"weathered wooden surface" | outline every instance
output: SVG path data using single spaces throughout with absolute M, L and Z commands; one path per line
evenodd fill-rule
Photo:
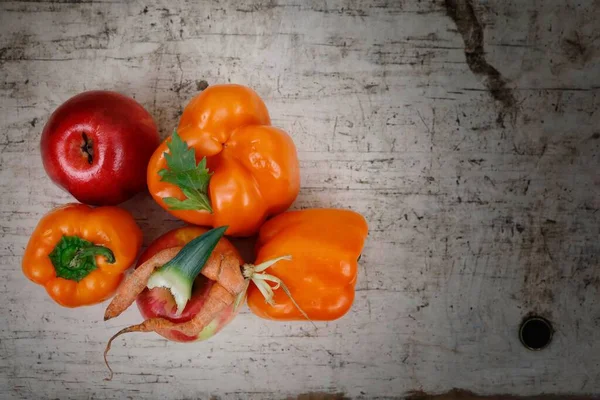
M 310 392 L 341 392 L 350 397 L 396 397 L 412 391 L 441 392 L 457 387 L 485 394 L 600 393 L 600 270 L 597 259 L 600 252 L 600 116 L 598 112 L 600 80 L 600 3 L 593 1 L 460 0 L 268 1 L 143 1 L 1 2 L 0 7 L 0 295 L 0 397 L 5 398 L 229 398 L 278 398 Z M 108 383 L 101 355 L 106 341 L 118 328 L 141 320 L 134 308 L 114 322 L 102 322 L 102 306 L 71 310 L 56 306 L 41 288 L 25 280 L 20 270 L 21 257 L 31 231 L 45 211 L 72 199 L 47 180 L 38 151 L 39 134 L 50 113 L 71 95 L 93 88 L 114 89 L 135 97 L 154 115 L 164 136 L 171 131 L 186 102 L 205 80 L 210 84 L 232 81 L 255 87 L 268 103 L 274 124 L 290 132 L 300 152 L 303 188 L 295 208 L 322 206 L 348 207 L 365 214 L 372 228 L 362 260 L 355 307 L 344 319 L 312 328 L 310 324 L 264 322 L 245 310 L 229 327 L 208 342 L 186 345 L 170 343 L 150 334 L 132 335 L 116 342 L 111 357 L 116 376 Z M 526 351 L 515 334 L 522 317 L 529 312 L 542 313 L 557 328 L 552 345 L 542 352 Z M 126 203 L 146 232 L 145 243 L 179 224 L 144 195 Z

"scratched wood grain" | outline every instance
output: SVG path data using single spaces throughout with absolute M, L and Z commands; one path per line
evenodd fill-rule
M 483 394 L 600 393 L 600 267 L 600 116 L 598 112 L 600 81 L 600 4 L 596 1 L 455 0 L 175 1 L 9 1 L 0 3 L 0 249 L 0 398 L 284 398 L 313 392 L 336 393 L 353 398 L 399 398 L 412 391 L 438 393 L 461 387 Z M 164 137 L 171 132 L 186 103 L 203 84 L 235 82 L 252 86 L 266 99 L 274 124 L 291 133 L 300 153 L 303 189 L 293 208 L 327 206 L 352 208 L 367 216 L 371 230 L 362 259 L 354 309 L 340 321 L 319 324 L 266 322 L 245 311 L 226 329 L 208 342 L 183 345 L 168 342 L 152 334 L 133 334 L 115 343 L 111 358 L 116 378 L 106 383 L 102 352 L 106 341 L 117 329 L 141 320 L 134 308 L 116 321 L 102 322 L 103 305 L 73 310 L 56 306 L 41 288 L 25 280 L 19 265 L 29 235 L 44 212 L 73 199 L 47 179 L 38 152 L 40 133 L 50 113 L 67 98 L 88 89 L 113 89 L 134 97 L 154 115 Z M 522 317 L 531 311 L 547 316 L 557 330 L 550 348 L 540 352 L 526 351 L 515 334 Z M 145 231 L 145 245 L 168 229 L 182 225 L 157 207 L 146 194 L 125 203 Z

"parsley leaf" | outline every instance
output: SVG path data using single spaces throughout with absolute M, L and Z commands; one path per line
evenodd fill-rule
M 166 197 L 162 199 L 171 210 L 205 210 L 212 213 L 212 209 L 208 195 L 208 186 L 212 173 L 207 169 L 205 157 L 196 165 L 195 150 L 188 147 L 175 130 L 171 138 L 167 143 L 169 151 L 164 153 L 168 169 L 161 169 L 158 173 L 162 181 L 178 186 L 186 197 L 183 201 L 173 197 Z

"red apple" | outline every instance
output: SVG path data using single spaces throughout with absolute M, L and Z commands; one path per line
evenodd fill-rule
M 90 91 L 74 96 L 59 107 L 51 116 L 44 128 L 41 139 L 41 150 L 44 167 L 50 178 L 57 184 L 69 192 L 80 202 L 93 205 L 114 205 L 124 201 L 146 188 L 146 170 L 149 159 L 160 142 L 156 126 L 151 115 L 135 100 L 115 92 L 107 91 Z
M 214 282 L 199 274 L 194 282 L 192 296 L 180 316 L 175 316 L 176 304 L 169 290 L 164 288 L 145 289 L 137 298 L 137 305 L 144 319 L 159 317 L 168 319 L 174 322 L 185 322 L 190 320 L 202 309 L 209 291 Z M 208 229 L 195 226 L 187 226 L 167 232 L 150 244 L 138 261 L 138 266 L 160 251 L 172 247 L 183 246 L 193 239 L 208 231 Z M 176 330 L 171 329 L 158 332 L 161 336 L 173 341 L 185 342 L 205 340 L 216 334 L 236 316 L 244 299 L 238 303 L 237 309 L 232 304 L 224 310 L 195 337 L 187 336 Z M 237 252 L 234 247 L 226 238 L 221 238 L 232 250 Z

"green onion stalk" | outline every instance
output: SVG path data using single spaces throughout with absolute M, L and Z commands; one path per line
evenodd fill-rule
M 147 287 L 150 289 L 158 287 L 163 287 L 169 289 L 174 299 L 177 306 L 176 315 L 181 315 L 187 303 L 190 299 L 192 295 L 192 289 L 194 281 L 204 267 L 210 256 L 229 226 L 225 226 L 213 229 L 194 239 L 184 246 L 175 257 L 158 269 L 154 271 L 147 283 Z

